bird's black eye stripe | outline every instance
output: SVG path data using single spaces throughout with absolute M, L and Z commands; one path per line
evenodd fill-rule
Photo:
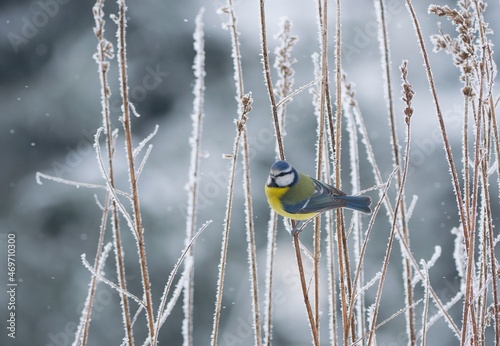
M 277 175 L 275 175 L 275 177 L 279 177 L 287 175 L 291 173 L 291 171 L 287 171 L 289 172 L 282 172 Z

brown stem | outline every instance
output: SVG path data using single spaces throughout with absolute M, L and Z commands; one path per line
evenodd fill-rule
M 390 52 L 386 25 L 384 4 L 384 0 L 379 0 L 381 34 L 379 39 L 381 40 L 383 59 L 383 64 L 385 72 L 387 100 L 389 115 L 391 135 L 391 141 L 393 152 L 393 158 L 395 167 L 400 167 L 397 171 L 397 186 L 401 185 L 402 176 L 400 162 L 399 142 L 397 136 L 397 130 L 393 107 L 392 88 L 390 66 Z M 410 345 L 415 345 L 416 339 L 413 308 L 413 287 L 411 283 L 412 271 L 410 260 L 404 257 L 404 283 L 406 286 L 405 292 L 406 298 L 406 304 L 409 308 L 406 313 L 408 326 L 410 332 L 409 339 Z M 405 238 L 406 243 L 409 244 L 409 236 L 407 226 L 405 205 L 403 197 L 399 209 L 401 222 L 402 232 Z
M 304 301 L 306 308 L 313 338 L 314 345 L 319 346 L 319 337 L 317 328 L 315 328 L 315 321 L 310 301 L 308 295 L 308 291 L 305 276 L 300 249 L 299 236 L 300 232 L 294 232 L 293 235 L 294 244 L 297 262 L 298 267 L 300 276 L 302 292 L 303 292 Z
M 265 10 L 265 0 L 260 0 L 260 13 L 261 35 L 261 43 L 262 59 L 267 89 L 270 100 L 274 126 L 279 154 L 279 159 L 284 160 L 285 158 L 284 148 L 283 144 L 276 103 L 270 69 L 269 57 L 267 43 L 266 23 Z
M 155 335 L 153 309 L 150 283 L 147 263 L 143 228 L 142 223 L 137 182 L 133 153 L 131 124 L 130 115 L 130 107 L 128 95 L 128 89 L 126 65 L 126 43 L 125 39 L 126 25 L 126 9 L 125 0 L 119 0 L 118 56 L 120 75 L 120 87 L 122 98 L 122 106 L 123 116 L 122 120 L 124 128 L 127 157 L 132 200 L 134 216 L 134 225 L 137 242 L 145 301 L 148 327 L 150 340 L 152 340 L 152 344 L 155 345 Z

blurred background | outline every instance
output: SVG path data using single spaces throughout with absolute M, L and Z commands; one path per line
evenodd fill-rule
M 17 339 L 6 338 L 7 298 L 2 285 L 0 297 L 0 345 L 71 345 L 92 275 L 81 264 L 81 253 L 94 262 L 101 215 L 93 194 L 102 202 L 103 192 L 45 181 L 39 186 L 34 179 L 37 172 L 88 183 L 103 184 L 92 145 L 96 129 L 102 125 L 99 78 L 93 57 L 97 44 L 93 31 L 92 3 L 68 0 L 0 1 L 0 157 L 3 164 L 0 170 L 0 253 L 5 254 L 7 233 L 15 233 L 17 241 Z M 237 105 L 235 99 L 230 34 L 221 26 L 229 19 L 216 11 L 226 3 L 221 0 L 181 2 L 153 0 L 139 3 L 129 1 L 127 41 L 130 98 L 141 117 L 132 119 L 135 145 L 159 125 L 152 153 L 141 175 L 139 187 L 153 297 L 157 308 L 164 284 L 183 247 L 190 148 L 194 51 L 193 44 L 194 19 L 201 6 L 205 6 L 206 96 L 202 143 L 199 226 L 207 220 L 214 220 L 195 243 L 195 345 L 208 345 L 212 326 L 229 163 L 222 155 L 232 152 Z M 450 231 L 459 224 L 454 196 L 437 121 L 413 27 L 403 1 L 387 0 L 387 17 L 391 49 L 393 86 L 400 143 L 405 146 L 399 69 L 402 59 L 409 59 L 409 80 L 415 90 L 411 163 L 406 191 L 408 199 L 419 196 L 410 223 L 411 246 L 416 259 L 429 259 L 439 245 L 443 255 L 430 273 L 432 286 L 445 303 L 460 289 L 452 254 L 454 237 Z M 343 66 L 349 81 L 356 85 L 356 93 L 383 176 L 386 180 L 392 170 L 390 136 L 377 34 L 377 23 L 373 1 L 343 1 Z M 258 1 L 235 1 L 246 92 L 252 92 L 254 102 L 248 123 L 251 152 L 251 169 L 260 287 L 263 292 L 269 208 L 262 189 L 275 156 L 270 107 L 261 66 Z M 237 176 L 221 325 L 220 345 L 252 345 L 248 272 L 240 166 Z M 297 275 L 291 239 L 280 224 L 277 249 L 274 345 L 310 345 L 310 335 Z M 279 43 L 275 38 L 282 16 L 288 17 L 294 25 L 291 32 L 300 38 L 293 50 L 296 88 L 314 80 L 311 55 L 319 51 L 315 2 L 283 1 L 266 2 L 269 48 L 272 54 Z M 300 171 L 314 176 L 315 164 L 316 123 L 311 95 L 307 90 L 296 96 L 289 106 L 285 147 L 288 160 Z M 447 55 L 429 53 L 445 119 L 457 157 L 460 153 L 462 99 L 458 72 Z M 119 345 L 123 336 L 118 293 L 100 283 L 92 316 L 89 345 Z M 405 305 L 398 244 L 394 247 L 386 282 L 379 321 L 389 317 Z M 366 261 L 367 280 L 380 270 L 391 226 L 381 214 L 371 235 Z M 122 221 L 128 288 L 140 296 L 141 282 L 135 240 Z M 430 2 L 414 1 L 427 46 L 431 52 L 430 35 L 437 32 L 439 20 L 452 36 L 454 32 L 445 20 L 426 13 Z M 378 331 L 378 345 L 406 345 L 403 313 Z M 182 311 L 180 301 L 160 332 L 160 344 L 181 345 Z M 121 102 L 117 87 L 117 67 L 114 59 L 109 75 L 111 87 L 111 109 L 115 126 L 124 134 L 118 119 Z M 450 344 L 455 339 L 441 320 L 428 331 L 433 344 Z M 123 160 L 123 136 L 119 137 L 116 165 L 119 187 L 128 189 L 127 173 Z M 115 2 L 106 2 L 106 37 L 115 45 L 116 26 L 108 16 L 117 11 Z M 363 189 L 372 187 L 375 183 L 363 149 L 361 156 Z M 330 76 L 334 77 L 334 4 L 330 4 Z M 348 152 L 345 145 L 342 187 L 350 192 Z M 488 3 L 487 18 L 496 30 L 494 16 L 500 9 L 497 1 Z M 144 319 L 139 319 L 135 334 L 137 345 L 146 338 Z M 492 183 L 493 214 L 499 216 L 497 185 Z M 114 260 L 110 255 L 104 272 L 115 282 Z M 1 255 L 0 283 L 6 278 L 6 255 Z M 327 309 L 325 304 L 322 340 L 327 341 Z M 460 325 L 461 304 L 450 311 Z M 310 228 L 301 239 L 310 246 L 312 237 Z M 367 301 L 372 302 L 376 290 L 367 292 Z M 373 191 L 368 193 L 378 202 L 378 194 Z M 321 280 L 326 285 L 326 273 Z

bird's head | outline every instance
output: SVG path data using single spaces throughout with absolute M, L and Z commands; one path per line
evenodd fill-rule
M 279 160 L 275 162 L 271 167 L 270 173 L 267 182 L 267 187 L 291 187 L 297 182 L 298 178 L 298 173 L 288 162 Z

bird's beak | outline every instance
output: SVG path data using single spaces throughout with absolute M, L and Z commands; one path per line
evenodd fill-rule
M 275 186 L 276 186 L 276 184 L 274 176 L 270 175 L 269 176 L 267 181 L 267 185 L 268 187 Z

